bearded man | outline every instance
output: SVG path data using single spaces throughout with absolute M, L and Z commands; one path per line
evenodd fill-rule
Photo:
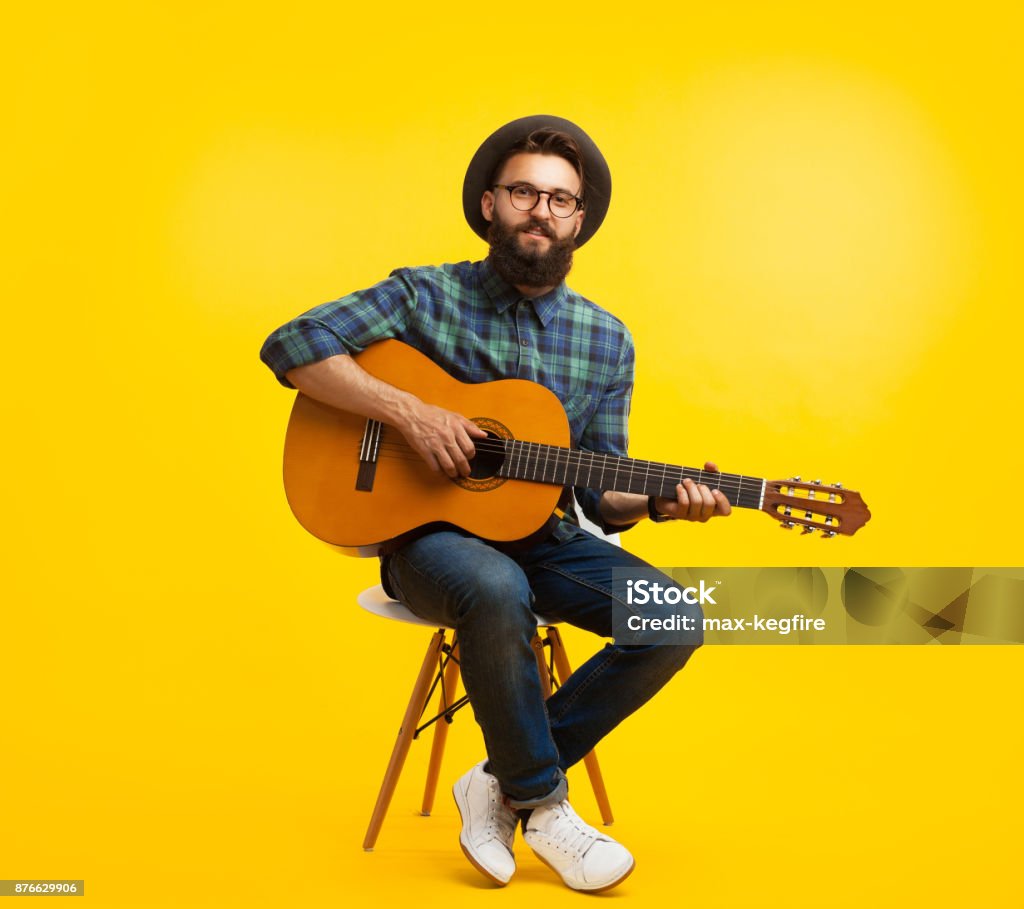
M 534 380 L 552 390 L 566 409 L 574 447 L 624 457 L 634 369 L 634 342 L 622 322 L 565 285 L 575 251 L 594 235 L 608 210 L 612 182 L 606 160 L 586 132 L 566 119 L 544 115 L 515 120 L 492 133 L 473 156 L 464 182 L 463 207 L 469 225 L 491 248 L 484 261 L 399 269 L 383 282 L 313 309 L 277 330 L 267 340 L 260 355 L 282 383 L 329 405 L 394 426 L 430 467 L 453 478 L 469 476 L 475 441 L 487 435 L 469 419 L 368 375 L 351 357 L 379 339 L 395 338 L 418 349 L 463 383 L 515 378 Z M 456 629 L 464 684 L 485 741 L 487 757 L 457 780 L 453 791 L 463 824 L 459 842 L 472 865 L 500 886 L 508 883 L 515 869 L 513 847 L 518 821 L 526 843 L 574 890 L 597 891 L 616 886 L 634 869 L 634 859 L 626 848 L 581 820 L 567 801 L 566 770 L 590 752 L 600 739 L 653 696 L 687 661 L 702 641 L 699 631 L 684 645 L 607 643 L 545 702 L 531 644 L 538 613 L 612 638 L 613 569 L 652 571 L 642 560 L 580 528 L 571 502 L 549 535 L 524 550 L 507 552 L 456 528 L 424 534 L 382 560 L 384 588 L 419 616 Z M 643 519 L 703 521 L 731 512 L 724 493 L 686 479 L 671 498 L 576 489 L 581 510 L 607 534 L 623 531 Z M 651 604 L 644 616 L 680 614 L 680 607 Z M 700 607 L 686 606 L 692 627 L 701 628 Z

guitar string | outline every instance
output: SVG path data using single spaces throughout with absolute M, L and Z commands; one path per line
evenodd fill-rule
M 633 459 L 622 459 L 617 456 L 545 446 L 540 443 L 519 442 L 515 440 L 480 440 L 476 447 L 487 449 L 494 453 L 509 456 L 514 455 L 504 441 L 541 450 L 547 448 L 556 455 L 551 479 L 546 479 L 546 466 L 540 475 L 545 478 L 538 481 L 557 484 L 554 479 L 557 469 L 566 465 L 558 457 L 566 452 L 580 460 L 589 456 L 595 462 L 597 458 L 614 461 L 631 460 L 634 464 L 643 464 L 667 469 L 663 475 L 656 474 L 655 478 L 664 480 L 675 477 L 681 470 L 688 474 L 709 474 L 712 472 L 653 462 L 640 462 Z M 739 507 L 759 508 L 760 503 L 760 486 L 764 481 L 760 478 L 734 474 L 722 474 L 716 487 L 735 497 L 729 500 Z M 811 498 L 789 495 L 796 513 L 789 515 L 778 514 L 802 523 L 800 512 L 807 512 L 808 516 L 823 517 L 830 521 L 833 516 L 822 513 L 821 505 L 835 506 L 841 504 L 822 498 Z M 422 463 L 422 459 L 406 442 L 380 442 L 380 449 L 389 449 L 380 453 L 396 460 Z M 602 473 L 602 483 L 595 488 L 613 488 L 625 471 L 620 467 L 614 470 L 615 479 L 611 487 L 605 482 L 609 469 L 605 464 L 598 468 Z M 518 476 L 512 473 L 502 477 L 506 479 L 536 480 L 536 477 Z M 822 485 L 813 491 L 819 492 L 830 491 L 834 488 Z M 839 523 L 824 525 L 817 522 L 817 526 L 829 526 L 833 529 L 839 530 Z M 742 485 L 744 480 L 753 481 L 745 491 Z M 634 465 L 629 471 L 630 479 L 636 470 Z M 748 488 L 755 483 L 757 488 Z M 838 516 L 833 517 L 838 522 Z
M 671 480 L 672 485 L 688 477 L 733 494 L 738 498 L 759 499 L 763 478 L 735 474 L 717 473 L 698 469 L 590 452 L 515 440 L 482 439 L 476 442 L 477 451 L 499 454 L 513 460 L 522 460 L 523 449 L 528 449 L 530 464 L 533 468 L 532 478 L 540 478 L 542 482 L 554 482 L 560 469 L 566 476 L 574 460 L 578 471 L 588 467 L 588 477 L 595 469 L 601 473 L 602 482 L 597 486 L 615 488 L 622 480 L 628 486 L 638 471 L 644 470 L 644 480 L 655 479 L 663 487 Z M 416 462 L 420 458 L 406 442 L 396 441 L 382 441 L 379 448 L 387 450 L 389 456 Z M 523 470 L 512 465 L 506 478 L 529 480 L 531 476 L 518 476 Z M 613 479 L 608 483 L 609 473 Z
M 571 451 L 566 458 L 566 449 L 543 450 L 543 446 L 537 446 L 540 450 L 540 457 L 536 451 L 531 458 L 531 464 L 536 468 L 535 473 L 547 475 L 549 468 L 555 476 L 558 470 L 566 470 L 575 460 L 577 469 L 595 468 L 606 474 L 612 472 L 619 476 L 627 474 L 631 476 L 643 469 L 646 476 L 665 479 L 678 475 L 716 477 L 721 481 L 736 483 L 747 481 L 761 483 L 763 479 L 737 474 L 721 473 L 660 463 L 580 451 Z M 477 445 L 477 449 L 507 456 L 513 456 L 517 453 L 502 445 L 494 446 Z M 410 453 L 413 459 L 417 458 L 410 446 L 397 443 L 381 443 L 381 448 Z M 600 466 L 596 463 L 598 458 L 602 459 Z
M 759 477 L 723 472 L 714 472 L 701 469 L 587 451 L 583 449 L 570 449 L 511 439 L 507 440 L 483 439 L 475 442 L 476 449 L 481 452 L 497 454 L 521 462 L 524 454 L 523 449 L 531 449 L 528 460 L 544 474 L 549 466 L 554 470 L 563 469 L 575 460 L 578 469 L 587 468 L 602 470 L 606 473 L 613 469 L 618 473 L 628 472 L 631 476 L 643 468 L 648 476 L 653 468 L 658 470 L 657 476 L 667 479 L 681 473 L 685 477 L 717 477 L 722 480 L 760 484 L 765 481 Z M 405 441 L 381 441 L 380 448 L 394 451 L 409 452 L 411 461 L 420 458 Z M 814 491 L 833 491 L 840 494 L 848 492 L 844 489 L 823 484 L 815 484 Z M 597 459 L 602 459 L 602 464 L 597 466 Z M 526 477 L 511 477 L 521 479 Z
M 599 470 L 606 474 L 612 472 L 618 477 L 627 474 L 631 476 L 641 470 L 645 470 L 645 477 L 652 476 L 657 479 L 668 479 L 680 475 L 693 478 L 704 477 L 709 480 L 714 477 L 727 483 L 738 485 L 746 481 L 759 484 L 763 482 L 762 478 L 736 474 L 715 472 L 694 468 L 577 450 L 573 450 L 509 439 L 511 447 L 505 445 L 503 441 L 479 440 L 475 446 L 478 451 L 522 459 L 522 452 L 516 452 L 515 446 L 532 448 L 530 460 L 536 474 L 547 475 L 549 469 L 554 477 L 559 469 L 565 471 L 575 460 L 577 469 L 589 468 Z M 411 454 L 410 461 L 419 457 L 406 442 L 380 442 L 380 449 Z M 511 474 L 512 478 L 527 479 Z M 598 466 L 597 459 L 603 462 Z
M 553 478 L 559 470 L 564 471 L 574 463 L 578 471 L 584 468 L 597 469 L 605 474 L 613 473 L 617 476 L 637 474 L 643 468 L 646 476 L 665 479 L 678 475 L 716 477 L 721 481 L 737 483 L 748 480 L 759 484 L 763 479 L 736 474 L 714 472 L 698 469 L 590 452 L 552 448 L 546 451 L 536 443 L 518 443 L 524 445 L 536 445 L 540 452 L 533 452 L 529 460 L 535 474 L 546 476 L 550 469 Z M 408 460 L 415 460 L 419 457 L 408 444 L 397 442 L 381 442 L 380 448 Z M 481 452 L 498 454 L 510 458 L 522 459 L 522 454 L 501 444 L 493 445 L 477 444 L 476 449 Z M 520 477 L 510 474 L 510 478 L 527 479 L 527 477 Z M 652 473 L 652 468 L 657 468 L 658 473 Z M 598 466 L 597 459 L 602 459 L 602 463 Z

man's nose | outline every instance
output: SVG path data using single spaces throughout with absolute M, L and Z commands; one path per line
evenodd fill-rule
M 542 194 L 538 198 L 538 202 L 530 213 L 537 217 L 542 217 L 545 219 L 552 217 L 549 205 L 550 195 Z

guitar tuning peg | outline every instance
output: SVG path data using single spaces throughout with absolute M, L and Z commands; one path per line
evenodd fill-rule
M 779 525 L 783 529 L 792 530 L 794 527 L 794 522 L 784 521 Z
M 801 478 L 800 474 L 795 476 L 790 479 L 795 482 L 801 482 Z
M 819 479 L 815 479 L 813 482 L 817 485 L 822 485 L 822 481 L 819 477 Z
M 843 484 L 840 482 L 836 482 L 832 484 L 834 487 L 839 489 L 843 488 Z
M 829 539 L 837 536 L 837 532 L 833 530 L 829 530 L 827 531 L 823 531 L 822 535 L 822 539 Z
M 811 534 L 815 531 L 815 528 L 811 526 L 805 526 L 802 531 L 802 535 Z

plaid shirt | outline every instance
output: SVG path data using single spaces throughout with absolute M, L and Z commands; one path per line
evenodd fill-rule
M 621 321 L 561 283 L 549 293 L 531 300 L 523 297 L 484 260 L 431 267 L 400 268 L 379 284 L 312 309 L 272 333 L 263 346 L 260 357 L 286 387 L 293 387 L 284 376 L 289 370 L 339 354 L 357 354 L 375 341 L 396 337 L 423 353 L 462 382 L 475 383 L 507 378 L 527 379 L 548 387 L 559 398 L 568 416 L 573 444 L 589 451 L 626 456 L 628 443 L 627 426 L 634 371 L 634 347 L 628 330 Z M 598 491 L 576 490 L 585 513 L 597 524 L 603 524 L 597 512 Z

